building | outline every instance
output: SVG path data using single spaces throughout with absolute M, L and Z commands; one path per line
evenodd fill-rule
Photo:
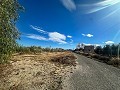
M 80 43 L 76 46 L 76 50 L 81 52 L 88 53 L 94 53 L 94 46 L 93 45 L 89 45 L 81 44 Z
M 94 46 L 90 45 L 92 46 L 85 46 L 84 49 L 84 53 L 94 53 Z

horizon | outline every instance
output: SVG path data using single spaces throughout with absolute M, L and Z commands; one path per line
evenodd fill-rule
M 79 43 L 83 43 L 91 45 L 100 45 L 102 46 L 108 44 L 118 44 L 120 40 L 120 22 L 118 18 L 120 17 L 119 15 L 120 11 L 120 1 L 118 0 L 113 0 L 115 1 L 109 0 L 100 0 L 102 1 L 94 0 L 90 1 L 74 0 L 51 0 L 50 2 L 47 0 L 43 0 L 29 1 L 29 3 L 26 1 L 19 0 L 20 4 L 25 7 L 25 11 L 24 13 L 20 13 L 20 18 L 18 21 L 16 27 L 17 25 L 18 30 L 22 33 L 21 38 L 21 40 L 17 40 L 20 45 L 27 46 L 31 46 L 35 45 L 36 46 L 47 47 L 58 48 L 71 49 L 76 48 L 77 44 Z

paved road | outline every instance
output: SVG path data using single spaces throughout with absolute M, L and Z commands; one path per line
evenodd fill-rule
M 77 70 L 76 70 L 68 81 L 70 84 L 70 90 L 120 90 L 120 69 L 118 69 L 112 66 L 108 65 L 105 64 L 91 59 L 87 58 L 83 56 L 77 55 L 78 59 L 77 62 L 78 60 L 78 65 Z

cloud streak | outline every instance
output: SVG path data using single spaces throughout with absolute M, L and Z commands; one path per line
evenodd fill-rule
M 39 27 L 31 25 L 30 26 L 31 28 L 41 33 L 45 34 L 49 33 L 48 32 L 44 30 Z
M 25 36 L 32 39 L 41 40 L 47 41 L 47 38 L 44 37 L 39 35 L 33 34 L 28 34 Z
M 74 0 L 60 0 L 64 7 L 70 11 L 76 10 L 76 6 Z
M 56 32 L 48 32 L 44 30 L 39 27 L 31 25 L 30 26 L 31 28 L 39 32 L 40 33 L 45 34 L 43 35 L 47 35 L 48 38 L 46 38 L 46 37 L 34 34 L 27 34 L 26 37 L 29 38 L 38 40 L 49 41 L 55 42 L 61 44 L 67 44 L 66 39 L 67 38 L 71 38 L 73 37 L 69 35 L 67 36 L 66 36 L 63 34 Z
M 110 7 L 119 3 L 120 3 L 120 0 L 102 0 L 102 1 L 92 4 L 86 4 L 80 5 L 79 3 L 78 7 L 81 8 L 85 8 L 86 9 L 87 7 L 87 12 L 85 13 L 89 14 L 92 13 L 97 12 L 106 8 Z

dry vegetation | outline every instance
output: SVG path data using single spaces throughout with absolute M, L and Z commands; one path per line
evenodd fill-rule
M 11 60 L 10 64 L 8 64 L 0 65 L 0 90 L 59 90 L 63 88 L 62 85 L 63 79 L 65 79 L 65 75 L 66 77 L 68 73 L 72 72 L 73 69 L 76 63 L 75 64 L 75 59 L 76 59 L 72 53 L 68 52 L 57 52 L 49 53 L 45 52 L 40 54 L 35 55 L 33 54 L 13 55 L 12 59 Z
M 109 65 L 112 65 L 116 67 L 120 68 L 120 60 L 117 59 L 117 57 L 109 57 L 111 56 L 107 57 L 109 56 L 104 56 L 100 55 L 93 53 L 95 54 L 85 53 L 77 52 L 75 53 L 83 55 L 89 58 L 93 58 L 93 59 L 98 61 L 101 62 L 105 63 Z

